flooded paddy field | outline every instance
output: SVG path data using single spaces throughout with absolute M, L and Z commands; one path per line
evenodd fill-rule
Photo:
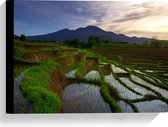
M 168 90 L 159 87 L 154 85 L 138 76 L 132 74 L 131 73 L 129 77 L 118 77 L 114 74 L 123 73 L 130 73 L 125 70 L 117 65 L 111 64 L 112 72 L 110 75 L 105 75 L 104 77 L 104 81 L 117 90 L 119 95 L 121 96 L 120 98 L 116 100 L 116 102 L 123 112 L 127 113 L 132 112 L 164 112 L 168 111 Z M 100 87 L 96 85 L 85 83 L 79 83 L 75 84 L 70 84 L 65 88 L 63 93 L 62 96 L 64 108 L 64 112 L 69 113 L 85 113 L 89 112 L 91 113 L 98 112 L 96 113 L 103 112 L 113 112 L 110 107 L 108 103 L 106 103 L 100 91 Z M 100 79 L 100 72 L 95 70 L 92 70 L 85 75 L 85 79 L 90 80 L 96 80 Z M 67 76 L 67 74 L 72 75 L 74 75 L 69 77 L 73 77 L 75 76 L 74 72 L 76 71 L 74 70 L 73 70 L 68 73 L 64 74 Z M 139 74 L 144 75 L 145 75 L 145 73 L 138 70 L 135 71 Z M 153 79 L 153 78 L 147 78 L 151 80 L 155 81 Z M 162 83 L 161 80 L 160 83 Z
M 134 68 L 136 68 L 142 70 L 152 70 L 161 74 L 164 74 L 166 77 L 168 73 L 168 48 L 136 48 L 112 47 L 97 47 L 99 48 L 94 48 L 93 51 L 97 52 L 105 56 L 109 59 L 112 60 L 117 61 L 125 65 L 128 65 Z
M 44 56 L 45 60 L 38 58 L 39 61 L 36 65 L 32 59 L 28 59 L 28 61 L 24 61 L 24 57 L 20 63 L 20 64 L 15 66 L 22 68 L 16 68 L 15 86 L 14 89 L 15 112 L 23 112 L 22 107 L 28 112 L 27 106 L 32 105 L 32 113 L 105 113 L 150 112 L 168 112 L 168 79 L 166 75 L 168 76 L 167 70 L 168 62 L 168 53 L 166 47 L 165 49 L 135 48 L 126 49 L 122 48 L 99 48 L 99 51 L 105 55 L 102 56 L 78 50 L 78 51 L 68 49 L 65 46 L 61 56 L 59 50 L 51 51 L 51 57 L 46 54 Z M 25 63 L 32 65 L 25 68 L 28 69 L 23 76 L 23 73 Z M 69 55 L 72 50 L 74 54 Z M 107 59 L 103 58 L 107 55 Z M 25 51 L 27 55 L 27 51 Z M 21 105 L 25 104 L 25 106 Z
M 83 83 L 79 83 L 81 84 L 71 84 L 66 87 L 62 95 L 63 104 L 64 112 L 67 113 L 110 113 L 111 111 L 109 104 L 104 101 L 100 93 L 100 88 L 97 86 L 89 84 Z

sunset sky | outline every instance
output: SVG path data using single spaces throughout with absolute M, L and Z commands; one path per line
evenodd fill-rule
M 168 39 L 168 1 L 163 2 L 153 1 L 144 2 L 132 1 L 123 1 L 97 2 L 91 1 L 93 2 L 66 2 L 50 1 L 46 2 L 42 1 L 20 1 L 16 0 L 14 3 L 14 33 L 18 35 L 23 34 L 27 36 L 32 35 L 37 35 L 49 33 L 57 31 L 65 28 L 72 29 L 76 29 L 80 27 L 85 27 L 89 25 L 94 25 L 99 27 L 107 31 L 111 31 L 117 33 L 121 33 L 129 36 L 148 37 L 150 38 L 155 36 L 159 39 Z

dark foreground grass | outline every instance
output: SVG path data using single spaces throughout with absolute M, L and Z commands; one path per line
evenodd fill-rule
M 33 67 L 28 70 L 25 74 L 24 78 L 21 82 L 21 89 L 23 92 L 23 93 L 33 105 L 33 111 L 36 113 L 55 113 L 60 112 L 61 106 L 61 101 L 59 96 L 51 90 L 50 90 L 48 85 L 49 85 L 50 78 L 50 74 L 53 70 L 57 70 L 59 68 L 58 65 L 57 65 L 51 61 L 49 61 L 37 66 Z

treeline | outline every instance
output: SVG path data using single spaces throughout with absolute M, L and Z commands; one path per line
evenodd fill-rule
M 168 47 L 168 41 L 164 40 L 154 40 L 149 43 L 150 47 L 156 47 L 161 48 Z
M 47 43 L 61 43 L 61 42 L 49 40 L 30 40 L 23 34 L 19 35 L 21 36 L 14 35 L 14 39 L 16 43 L 17 41 L 28 42 L 34 42 Z
M 90 36 L 87 41 L 81 41 L 78 39 L 67 40 L 62 43 L 65 44 L 65 45 L 77 48 L 94 48 L 92 47 L 97 46 L 103 43 L 105 44 L 106 43 L 113 43 L 112 40 L 100 40 L 98 37 L 94 36 Z
M 27 39 L 25 35 L 23 34 L 19 35 L 21 36 L 14 35 L 14 39 L 16 40 L 23 41 L 27 41 Z
M 33 42 L 41 42 L 48 43 L 46 42 L 59 43 L 63 43 L 63 44 L 71 47 L 80 48 L 91 48 L 101 46 L 106 46 L 119 47 L 121 46 L 128 47 L 126 46 L 131 47 L 137 46 L 140 47 L 151 47 L 155 48 L 157 47 L 164 48 L 168 47 L 168 41 L 166 40 L 156 40 L 154 39 L 150 41 L 145 42 L 142 44 L 130 44 L 127 42 L 114 42 L 111 40 L 100 40 L 98 37 L 94 36 L 90 36 L 87 41 L 82 41 L 78 39 L 67 40 L 62 42 L 46 40 L 28 40 L 25 35 L 22 34 L 19 36 L 14 35 L 14 39 L 16 40 L 26 42 L 24 41 Z

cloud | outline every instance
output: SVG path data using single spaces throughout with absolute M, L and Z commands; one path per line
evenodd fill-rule
M 141 37 L 142 36 L 146 37 L 150 37 L 157 33 L 160 38 L 163 39 L 168 39 L 168 33 L 167 35 L 168 29 L 168 2 L 153 2 L 149 1 L 151 2 L 139 2 L 135 3 L 131 2 L 116 2 L 96 4 L 97 8 L 102 10 L 102 7 L 105 14 L 105 15 L 101 17 L 101 22 L 97 22 L 96 26 L 97 25 L 105 30 L 112 31 L 117 33 L 121 33 L 126 34 L 132 36 L 137 36 Z M 93 7 L 95 6 L 94 4 Z
M 65 28 L 74 29 L 81 27 L 84 27 L 88 25 L 95 25 L 105 30 L 125 34 L 131 36 L 139 36 L 150 37 L 157 33 L 160 38 L 168 39 L 168 1 L 163 2 L 157 1 L 147 1 L 149 2 L 141 1 L 109 1 L 105 2 L 97 1 L 89 1 L 85 2 L 81 1 L 69 2 L 62 1 L 48 2 L 39 2 L 35 1 L 27 2 L 15 1 L 15 19 L 16 23 L 15 26 L 15 30 L 18 34 L 27 29 L 27 34 L 33 34 L 38 33 L 36 34 L 51 32 Z M 24 23 L 27 24 L 24 28 Z

